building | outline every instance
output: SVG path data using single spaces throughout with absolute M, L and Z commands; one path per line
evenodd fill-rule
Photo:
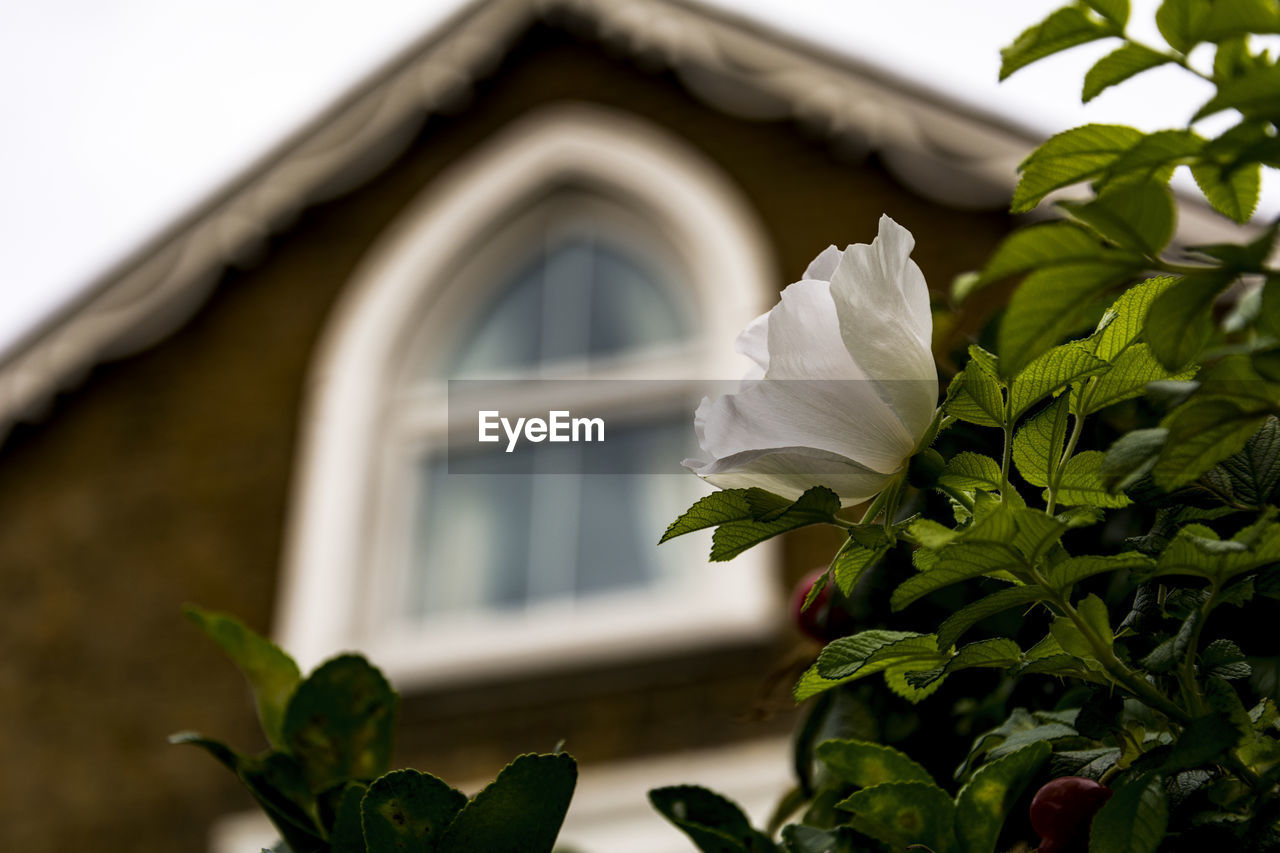
M 699 781 L 737 793 L 759 815 L 786 781 L 785 736 L 792 723 L 783 670 L 796 641 L 781 615 L 790 580 L 831 552 L 816 534 L 726 564 L 706 565 L 703 543 L 652 546 L 662 528 L 698 494 L 692 476 L 573 476 L 572 460 L 550 459 L 560 478 L 450 478 L 443 468 L 445 378 L 505 377 L 516 395 L 528 378 L 592 377 L 582 404 L 627 422 L 638 458 L 680 460 L 693 406 L 671 381 L 641 400 L 619 379 L 733 378 L 730 341 L 826 245 L 870 240 L 884 211 L 916 233 L 918 260 L 941 302 L 954 275 L 977 266 L 1011 223 L 1002 212 L 1017 162 L 1033 142 L 1015 128 L 949 104 L 853 57 L 832 55 L 685 0 L 475 0 L 342 104 L 243 175 L 216 201 L 102 283 L 0 365 L 0 519 L 0 597 L 7 609 L 0 669 L 0 836 L 12 850 L 255 850 L 248 798 L 206 757 L 165 744 L 167 733 L 192 727 L 249 750 L 261 740 L 240 677 L 178 614 L 183 601 L 233 612 L 276 637 L 308 666 L 343 648 L 365 649 L 402 687 L 398 763 L 425 768 L 456 784 L 489 777 L 513 755 L 566 742 L 585 772 L 566 838 L 587 852 L 686 848 L 634 792 L 662 782 Z M 991 305 L 972 304 L 969 319 L 937 331 L 943 356 Z

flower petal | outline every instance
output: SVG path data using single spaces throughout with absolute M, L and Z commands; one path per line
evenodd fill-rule
M 756 369 L 751 370 L 745 378 L 750 379 L 756 379 L 763 378 L 769 367 L 768 330 L 770 312 L 766 312 L 755 319 L 741 332 L 735 342 L 735 350 L 741 354 L 746 356 L 754 362 Z
M 786 447 L 807 447 L 844 457 L 867 468 L 887 474 L 898 470 L 913 450 L 918 437 L 909 432 L 882 399 L 877 384 L 864 380 L 833 379 L 781 380 L 766 379 L 744 386 L 740 391 L 702 402 L 694 419 L 702 450 L 717 459 L 743 452 Z
M 880 218 L 880 234 L 871 245 L 857 244 L 846 249 L 831 281 L 831 295 L 836 307 L 842 339 L 852 359 L 869 378 L 891 381 L 881 383 L 881 393 L 913 435 L 920 436 L 927 429 L 937 404 L 937 373 L 930 346 L 932 327 L 928 290 L 922 273 L 909 256 L 914 244 L 912 234 L 885 215 Z
M 826 486 L 840 495 L 842 506 L 851 506 L 869 499 L 882 490 L 889 479 L 889 475 L 870 470 L 844 457 L 807 447 L 784 447 L 744 452 L 705 463 L 694 460 L 685 460 L 684 465 L 720 488 L 740 488 L 759 487 L 792 500 L 798 499 L 805 490 L 816 485 Z
M 830 281 L 832 276 L 840 261 L 841 253 L 835 245 L 830 245 L 820 253 L 807 267 L 802 278 L 806 280 L 813 280 Z

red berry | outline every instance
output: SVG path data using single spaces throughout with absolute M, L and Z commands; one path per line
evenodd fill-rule
M 1089 827 L 1093 817 L 1113 794 L 1110 788 L 1090 778 L 1072 776 L 1053 779 L 1038 790 L 1030 804 L 1030 821 L 1033 828 L 1041 837 L 1040 853 L 1056 853 L 1067 850 L 1074 841 L 1087 839 Z
M 796 627 L 807 636 L 819 642 L 825 643 L 851 631 L 850 619 L 843 608 L 832 602 L 835 588 L 833 581 L 827 583 L 805 610 L 803 605 L 811 589 L 826 572 L 824 567 L 807 574 L 794 588 L 791 601 L 791 616 Z

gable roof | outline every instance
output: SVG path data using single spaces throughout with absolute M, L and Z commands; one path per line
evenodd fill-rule
M 101 361 L 142 350 L 175 329 L 200 306 L 224 268 L 246 259 L 301 209 L 363 182 L 403 149 L 423 120 L 487 73 L 521 33 L 540 20 L 567 27 L 624 53 L 661 61 L 692 92 L 717 109 L 751 119 L 792 119 L 831 141 L 877 153 L 907 186 L 926 196 L 957 207 L 995 207 L 1006 203 L 1018 163 L 1038 137 L 1006 119 L 945 99 L 880 67 L 789 37 L 747 19 L 685 0 L 472 0 L 431 33 L 223 187 L 217 195 L 83 291 L 77 302 L 18 342 L 0 361 L 0 434 L 18 420 L 37 416 L 52 396 Z

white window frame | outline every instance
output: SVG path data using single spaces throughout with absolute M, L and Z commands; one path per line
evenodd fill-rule
M 394 397 L 425 323 L 448 324 L 464 294 L 450 285 L 468 253 L 551 188 L 566 185 L 588 188 L 651 223 L 679 257 L 700 322 L 689 342 L 671 357 L 687 366 L 693 357 L 709 380 L 742 376 L 747 364 L 730 346 L 738 331 L 777 300 L 776 273 L 766 236 L 740 193 L 714 165 L 677 138 L 637 118 L 596 106 L 568 104 L 545 108 L 515 122 L 453 168 L 416 199 L 369 252 L 339 301 L 316 355 L 307 394 L 275 626 L 277 639 L 306 667 L 343 650 L 357 648 L 369 654 L 403 688 L 501 677 L 505 673 L 669 652 L 758 638 L 774 630 L 779 615 L 775 549 L 767 543 L 730 563 L 692 566 L 690 584 L 673 600 L 630 608 L 578 607 L 523 622 L 516 633 L 478 631 L 467 637 L 453 632 L 442 656 L 439 634 L 393 625 L 377 614 L 388 596 L 386 561 L 396 559 L 383 543 L 404 537 L 405 478 L 387 474 L 404 463 L 398 433 L 405 421 L 404 405 Z

